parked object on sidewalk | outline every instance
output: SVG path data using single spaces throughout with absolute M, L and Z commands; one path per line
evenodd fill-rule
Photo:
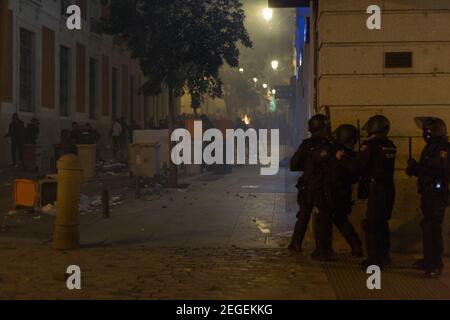
M 82 176 L 82 168 L 81 163 L 78 157 L 74 155 L 64 155 L 58 162 L 58 176 L 57 199 L 57 213 L 53 241 L 53 248 L 57 250 L 68 250 L 77 249 L 79 246 L 79 229 L 78 231 L 80 217 L 79 210 L 80 188 Z
M 13 209 L 22 208 L 36 208 L 38 201 L 38 184 L 31 180 L 19 179 L 14 181 L 13 188 Z
M 131 173 L 136 176 L 147 177 L 153 177 L 160 173 L 160 145 L 156 143 L 151 144 L 135 144 L 129 145 L 129 164 Z
M 57 184 L 56 180 L 51 179 L 47 179 L 36 181 L 20 179 L 14 181 L 13 192 L 13 204 L 14 208 L 22 207 L 27 208 L 43 207 L 49 204 L 53 204 L 56 200 L 56 194 Z
M 38 180 L 38 204 L 40 207 L 44 207 L 49 204 L 53 204 L 56 202 L 57 198 L 57 181 L 53 179 L 46 179 L 42 180 Z
M 96 156 L 96 145 L 92 144 L 90 145 L 77 145 L 79 159 L 81 164 L 83 174 L 83 178 L 86 180 L 91 178 L 95 176 Z
M 110 217 L 109 197 L 109 193 L 107 189 L 104 189 L 102 193 L 102 217 L 106 219 Z
M 162 130 L 135 130 L 133 133 L 133 144 L 152 144 L 156 143 L 160 145 L 160 168 L 168 167 L 170 159 L 169 144 L 170 139 L 169 130 L 164 129 Z

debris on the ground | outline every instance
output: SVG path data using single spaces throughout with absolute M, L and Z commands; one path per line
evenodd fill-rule
M 35 220 L 40 220 L 41 218 L 41 216 L 36 216 L 31 219 Z
M 11 210 L 5 215 L 10 216 L 12 216 L 17 214 L 19 212 L 16 210 Z
M 113 160 L 108 160 L 110 161 L 99 162 L 96 164 L 97 170 L 101 175 L 110 176 L 115 176 L 127 171 L 127 165 L 123 163 Z
M 260 187 L 256 185 L 244 185 L 240 187 L 243 189 L 257 189 Z
M 56 210 L 55 206 L 51 204 L 47 204 L 47 205 L 41 208 L 40 211 L 45 214 L 52 215 L 56 215 Z
M 255 217 L 251 219 L 256 225 L 259 230 L 264 234 L 267 235 L 271 234 L 271 231 L 268 224 L 265 220 L 260 219 L 256 217 Z
M 285 232 L 280 233 L 273 235 L 276 237 L 291 237 L 293 235 L 293 231 L 287 231 Z
M 87 213 L 91 213 L 100 211 L 102 206 L 102 199 L 101 195 L 98 195 L 93 197 L 89 197 L 86 195 L 82 194 L 80 197 L 80 201 L 79 208 L 81 214 L 84 215 Z M 122 196 L 112 196 L 109 203 L 111 207 L 114 207 L 123 204 L 123 200 Z

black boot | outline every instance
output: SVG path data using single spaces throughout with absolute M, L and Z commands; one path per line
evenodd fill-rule
M 302 250 L 302 245 L 309 223 L 310 219 L 310 215 L 304 215 L 300 217 L 299 217 L 297 221 L 294 229 L 294 233 L 290 244 L 288 248 L 290 251 L 297 252 L 301 252 Z
M 352 256 L 356 258 L 360 258 L 364 256 L 363 250 L 362 247 L 362 242 L 359 237 L 351 223 L 347 221 L 347 222 L 344 223 L 338 226 L 338 228 L 340 232 L 350 247 L 351 248 Z

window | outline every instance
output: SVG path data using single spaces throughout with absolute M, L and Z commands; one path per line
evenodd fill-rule
M 90 58 L 89 65 L 89 117 L 92 121 L 96 119 L 97 111 L 98 90 L 97 85 L 98 87 L 97 74 L 97 61 L 94 59 Z
M 111 101 L 112 105 L 112 118 L 113 120 L 117 118 L 118 116 L 118 95 L 119 91 L 118 74 L 118 69 L 116 68 L 112 68 L 112 97 Z
M 59 90 L 60 100 L 60 116 L 69 116 L 69 108 L 70 86 L 70 49 L 62 46 L 60 48 L 60 86 Z
M 35 84 L 35 62 L 34 33 L 31 32 L 25 29 L 21 28 L 20 31 L 20 80 L 19 107 L 20 111 L 25 112 L 35 112 L 35 98 L 34 100 L 35 90 L 34 86 Z
M 385 55 L 385 68 L 412 68 L 412 52 L 386 52 Z

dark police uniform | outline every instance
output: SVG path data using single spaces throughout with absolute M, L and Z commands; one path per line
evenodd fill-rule
M 363 223 L 363 229 L 365 230 L 368 259 L 362 263 L 364 268 L 370 265 L 377 265 L 381 267 L 389 256 L 390 244 L 390 238 L 389 221 L 391 218 L 395 197 L 394 175 L 396 155 L 396 147 L 392 141 L 381 135 L 373 135 L 365 141 L 364 141 L 359 152 L 355 158 L 344 157 L 342 160 L 343 164 L 353 173 L 362 175 L 362 181 L 365 181 L 367 192 L 366 196 L 368 200 L 366 218 Z
M 304 141 L 291 160 L 291 171 L 304 172 L 297 183 L 298 193 L 298 202 L 300 209 L 297 216 L 298 220 L 295 227 L 291 246 L 296 246 L 300 251 L 302 242 L 304 238 L 314 208 L 318 208 L 318 213 L 314 226 L 316 241 L 316 249 L 315 254 L 325 258 L 331 255 L 331 237 L 332 229 L 331 210 L 326 199 L 327 195 L 325 187 L 326 180 L 329 173 L 329 159 L 333 155 L 331 149 L 332 146 L 329 139 L 320 135 L 316 135 Z
M 446 137 L 437 137 L 428 142 L 421 156 L 421 158 L 417 166 L 411 170 L 411 174 L 418 177 L 419 192 L 421 195 L 421 207 L 423 215 L 422 227 L 423 231 L 423 249 L 424 253 L 423 268 L 426 272 L 441 271 L 443 267 L 442 255 L 443 251 L 442 227 L 445 211 L 448 206 L 450 166 L 450 145 Z
M 357 183 L 358 179 L 357 175 L 353 174 L 339 161 L 335 157 L 331 157 L 329 181 L 327 184 L 329 191 L 328 190 L 330 205 L 332 212 L 333 222 L 348 244 L 351 247 L 353 256 L 359 257 L 363 254 L 361 249 L 362 243 L 352 224 L 350 222 L 348 218 L 351 213 L 353 204 L 352 196 L 353 184 Z M 344 152 L 345 156 L 350 159 L 354 159 L 356 156 L 356 152 L 334 142 L 334 150 L 333 154 L 335 154 L 339 151 Z

